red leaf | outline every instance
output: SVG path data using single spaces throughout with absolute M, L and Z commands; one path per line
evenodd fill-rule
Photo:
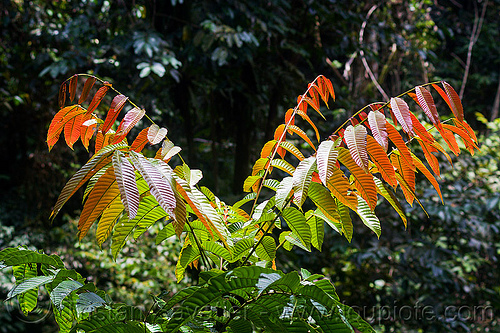
M 79 114 L 74 117 L 65 123 L 64 130 L 65 139 L 68 146 L 72 149 L 74 144 L 80 137 L 80 129 L 82 122 L 83 118 L 83 114 Z
M 464 114 L 462 104 L 460 98 L 456 92 L 451 85 L 444 81 L 441 81 L 442 84 L 444 88 L 449 99 L 449 104 L 455 117 L 460 121 L 463 122 L 464 118 Z
M 106 85 L 102 87 L 98 89 L 98 90 L 94 96 L 88 108 L 87 114 L 88 113 L 93 113 L 100 103 L 106 94 L 109 88 L 110 87 Z
M 116 132 L 115 137 L 113 143 L 117 143 L 122 141 L 130 131 L 142 118 L 145 114 L 145 110 L 135 107 L 127 112 L 120 124 Z
M 82 121 L 82 125 L 80 129 L 80 138 L 84 147 L 88 150 L 89 143 L 91 138 L 92 138 L 95 133 L 98 126 L 98 125 L 97 121 L 93 115 L 87 115 Z M 88 123 L 89 121 L 93 123 Z
M 413 126 L 413 128 L 416 133 L 420 138 L 429 142 L 434 142 L 435 140 L 434 138 L 425 128 L 415 116 L 411 113 L 411 117 Z
M 395 174 L 394 169 L 388 157 L 386 152 L 382 146 L 371 136 L 367 136 L 367 150 L 370 156 L 372 161 L 377 167 L 378 171 L 382 176 L 383 178 L 390 186 L 395 187 L 397 186 L 397 182 Z
M 71 105 L 73 106 L 68 106 L 61 109 L 54 117 L 51 122 L 47 135 L 47 143 L 50 151 L 55 144 L 58 140 L 61 133 L 66 123 L 78 115 L 79 115 L 87 111 L 78 105 Z
M 112 102 L 109 110 L 106 117 L 103 127 L 103 133 L 107 133 L 112 126 L 116 120 L 120 112 L 128 99 L 129 98 L 123 95 L 118 95 L 116 96 L 115 96 Z
M 396 130 L 392 124 L 388 123 L 386 123 L 387 133 L 388 131 L 389 138 L 394 144 L 399 151 L 402 157 L 402 158 L 406 163 L 412 170 L 415 170 L 415 166 L 414 166 L 410 151 L 409 150 L 398 131 Z
M 142 151 L 142 150 L 148 142 L 148 135 L 149 127 L 144 129 L 138 134 L 136 138 L 133 142 L 130 147 L 130 150 L 138 152 Z
M 423 87 L 419 86 L 415 88 L 416 93 L 417 101 L 419 105 L 434 125 L 440 123 L 440 121 L 434 101 L 430 92 Z
M 73 101 L 76 95 L 77 84 L 78 80 L 78 75 L 76 74 L 72 76 L 69 83 L 69 90 L 70 98 L 70 102 L 74 102 Z
M 65 82 L 63 82 L 60 87 L 59 94 L 59 108 L 63 108 L 65 104 L 66 97 L 67 91 L 67 83 Z
M 414 135 L 413 128 L 410 115 L 410 111 L 408 106 L 406 102 L 400 98 L 396 97 L 391 99 L 390 104 L 391 104 L 391 108 L 402 127 L 404 132 L 413 137 Z
M 96 78 L 94 77 L 89 77 L 86 81 L 83 88 L 82 93 L 78 101 L 78 104 L 82 104 L 87 98 L 90 92 L 90 91 L 94 84 L 96 80 Z
M 338 160 L 350 171 L 351 175 L 354 179 L 354 185 L 359 193 L 367 202 L 369 206 L 372 211 L 374 210 L 377 203 L 377 195 L 376 186 L 373 180 L 373 176 L 369 173 L 364 172 L 355 162 L 352 158 L 348 150 L 344 148 L 339 148 L 339 153 Z

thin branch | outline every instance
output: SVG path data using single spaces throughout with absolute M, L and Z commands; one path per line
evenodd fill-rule
M 460 99 L 462 99 L 467 81 L 471 63 L 472 51 L 474 45 L 477 41 L 483 24 L 487 6 L 488 4 L 488 0 L 484 2 L 480 18 L 478 15 L 476 2 L 475 5 L 475 16 L 472 33 L 470 38 L 467 55 L 466 65 L 464 74 L 459 94 Z
M 364 67 L 367 72 L 368 73 L 371 80 L 384 99 L 388 100 L 389 98 L 379 83 L 377 79 L 373 73 L 367 61 L 364 53 L 363 46 L 364 31 L 366 27 L 367 23 L 368 20 L 372 13 L 377 9 L 378 5 L 373 5 L 368 12 L 366 17 L 363 23 L 362 24 L 359 36 L 360 52 L 360 56 Z
M 496 94 L 492 110 L 490 121 L 494 121 L 498 116 L 500 103 L 500 77 L 499 80 Z

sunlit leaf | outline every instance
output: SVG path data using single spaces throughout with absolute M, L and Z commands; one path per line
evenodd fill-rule
M 344 148 L 339 148 L 339 160 L 351 173 L 351 175 L 354 179 L 354 185 L 358 192 L 368 203 L 372 211 L 374 210 L 377 203 L 377 194 L 375 184 L 374 184 L 372 175 L 366 173 L 355 163 L 350 154 L 348 150 Z
M 121 122 L 116 132 L 115 136 L 114 143 L 120 142 L 130 131 L 142 118 L 145 114 L 145 110 L 136 107 L 128 111 Z
M 440 123 L 439 115 L 438 115 L 435 103 L 430 92 L 426 88 L 419 86 L 415 88 L 418 103 L 428 117 L 434 125 Z
M 415 164 L 417 168 L 429 181 L 433 186 L 440 197 L 443 204 L 444 204 L 443 198 L 441 192 L 440 187 L 436 179 L 435 178 L 429 171 L 418 157 L 412 153 L 412 156 L 414 160 Z
M 123 95 L 118 95 L 113 98 L 113 99 L 109 110 L 105 119 L 102 131 L 105 133 L 107 133 L 114 123 L 125 104 L 128 99 L 129 98 Z
M 460 98 L 456 92 L 451 85 L 444 81 L 441 81 L 449 100 L 449 104 L 452 111 L 455 116 L 460 122 L 464 122 L 464 113 L 462 105 Z
M 380 146 L 384 148 L 385 152 L 387 152 L 388 146 L 388 135 L 386 129 L 386 120 L 384 114 L 378 111 L 370 111 L 368 115 L 368 120 L 370 127 L 373 136 Z
M 396 97 L 390 99 L 391 108 L 402 127 L 404 132 L 411 136 L 414 136 L 413 128 L 410 115 L 410 111 L 408 105 L 403 99 Z
M 367 150 L 373 162 L 377 167 L 377 171 L 381 174 L 383 178 L 387 183 L 393 187 L 397 186 L 397 181 L 395 175 L 394 169 L 385 151 L 375 139 L 371 136 L 367 136 Z
M 139 191 L 137 187 L 134 168 L 127 158 L 120 151 L 115 151 L 112 160 L 116 180 L 120 193 L 121 200 L 130 220 L 136 216 L 140 200 L 139 195 Z
M 96 173 L 111 162 L 111 156 L 114 150 L 126 147 L 122 144 L 118 144 L 116 145 L 108 146 L 92 157 L 81 169 L 76 172 L 63 188 L 55 205 L 52 211 L 50 218 L 53 219 L 57 214 L 68 199 L 85 183 Z
M 149 141 L 148 139 L 148 135 L 149 127 L 142 130 L 139 133 L 130 146 L 130 150 L 138 152 L 141 152 L 145 146 Z
M 317 165 L 320 181 L 326 186 L 328 180 L 333 173 L 336 167 L 336 163 L 338 155 L 338 151 L 336 148 L 337 144 L 331 140 L 328 140 L 321 142 L 318 148 L 316 156 L 317 161 Z
M 308 189 L 311 183 L 312 175 L 316 168 L 316 161 L 315 157 L 311 156 L 301 161 L 295 170 L 293 174 L 294 203 L 300 207 L 301 207 L 307 197 Z
M 367 144 L 366 139 L 367 135 L 367 131 L 364 126 L 360 125 L 355 126 L 349 125 L 346 129 L 344 133 L 344 137 L 351 156 L 354 161 L 360 168 L 366 172 L 368 172 L 368 156 L 366 146 Z
M 370 229 L 380 238 L 381 232 L 381 227 L 380 222 L 378 218 L 370 207 L 364 199 L 360 196 L 358 196 L 358 204 L 356 212 L 366 226 Z
M 308 225 L 304 216 L 300 211 L 293 207 L 288 207 L 282 210 L 282 215 L 285 221 L 295 235 L 297 235 L 303 245 L 310 251 L 311 237 L 311 233 Z
M 87 113 L 93 113 L 100 103 L 106 94 L 109 88 L 109 86 L 107 85 L 102 86 L 104 87 L 99 88 L 95 95 L 94 96 L 87 110 Z
M 120 196 L 120 192 L 116 183 L 115 176 L 113 168 L 109 168 L 104 175 L 100 177 L 93 189 L 90 193 L 85 203 L 78 223 L 79 237 L 80 241 L 84 237 L 94 222 L 111 203 L 115 199 Z
M 149 127 L 147 137 L 150 143 L 153 145 L 160 143 L 166 136 L 168 132 L 169 131 L 165 128 L 160 128 L 158 125 L 154 124 Z

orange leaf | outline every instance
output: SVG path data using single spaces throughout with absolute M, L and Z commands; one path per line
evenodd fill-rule
M 317 140 L 320 141 L 320 137 L 319 132 L 317 128 L 313 122 L 312 121 L 307 114 L 303 113 L 301 110 L 297 110 L 297 114 L 301 116 L 302 118 L 303 119 L 307 121 L 313 128 L 315 132 Z
M 96 78 L 94 77 L 90 77 L 85 81 L 84 86 L 82 92 L 78 101 L 78 104 L 82 104 L 87 98 L 90 92 L 90 91 L 94 84 L 96 80 Z
M 422 139 L 429 142 L 433 142 L 435 141 L 434 137 L 430 134 L 420 122 L 411 112 L 410 115 L 412 120 L 413 128 L 417 135 Z
M 413 159 L 416 166 L 418 170 L 424 174 L 425 176 L 431 183 L 440 197 L 443 204 L 444 204 L 443 198 L 440 189 L 439 185 L 435 178 L 429 171 L 418 157 L 413 154 L 412 155 Z
M 80 128 L 80 138 L 84 147 L 88 150 L 89 143 L 91 138 L 92 138 L 95 133 L 98 126 L 97 120 L 95 118 L 92 114 L 88 116 L 84 115 L 84 119 L 83 120 L 82 125 Z M 91 122 L 93 123 L 89 123 L 89 121 Z
M 349 182 L 342 171 L 338 167 L 333 168 L 330 176 L 327 181 L 327 186 L 330 191 L 335 198 L 345 205 L 354 210 L 356 210 L 357 206 L 357 199 L 355 195 L 349 195 L 350 186 Z
M 424 153 L 424 155 L 428 163 L 431 167 L 434 173 L 438 176 L 440 176 L 440 175 L 439 163 L 435 155 L 431 153 L 436 152 L 437 152 L 437 149 L 436 149 L 427 142 L 426 141 L 419 138 L 417 138 L 419 143 L 421 146 Z
M 80 129 L 82 122 L 83 118 L 83 114 L 79 114 L 74 117 L 65 123 L 64 128 L 64 133 L 66 142 L 68 146 L 72 149 L 73 149 L 73 145 L 80 137 Z
M 413 128 L 410 115 L 410 111 L 408 105 L 403 99 L 396 97 L 390 99 L 391 108 L 402 127 L 404 132 L 413 137 L 414 135 Z
M 390 157 L 392 163 L 394 167 L 398 170 L 396 177 L 403 191 L 405 197 L 408 203 L 412 206 L 415 195 L 415 172 L 405 162 L 399 154 L 393 153 Z M 401 182 L 397 176 L 400 175 L 405 182 Z
M 100 103 L 106 94 L 110 86 L 106 85 L 102 87 L 98 89 L 98 90 L 94 96 L 88 108 L 87 113 L 93 113 Z
M 69 90 L 70 98 L 70 102 L 74 102 L 73 101 L 76 95 L 77 84 L 78 80 L 78 75 L 76 74 L 72 76 L 69 83 Z
M 295 118 L 294 109 L 288 109 L 285 115 L 285 124 L 287 124 L 294 125 L 295 121 Z M 292 117 L 293 115 L 293 119 Z
M 473 156 L 474 154 L 474 149 L 478 149 L 479 151 L 479 147 L 474 143 L 473 139 L 469 136 L 468 132 L 464 131 L 464 129 L 458 128 L 458 127 L 447 124 L 443 124 L 443 127 L 460 136 L 462 139 L 466 147 Z
M 456 92 L 451 85 L 444 81 L 441 81 L 442 84 L 444 88 L 449 99 L 449 104 L 453 113 L 458 120 L 462 122 L 463 122 L 464 118 L 464 114 L 462 104 L 460 98 Z
M 324 77 L 323 77 L 325 84 L 330 95 L 335 102 L 335 93 L 333 87 L 333 86 L 330 80 Z
M 270 157 L 271 153 L 276 145 L 277 141 L 275 140 L 270 140 L 272 141 L 268 141 L 263 147 L 261 151 L 261 155 L 260 156 L 261 158 L 265 158 Z
M 117 143 L 122 141 L 130 131 L 142 118 L 145 114 L 145 110 L 135 107 L 127 112 L 120 124 L 116 132 L 114 142 L 112 143 Z
M 409 150 L 398 131 L 396 130 L 392 124 L 388 123 L 386 123 L 387 133 L 388 131 L 389 138 L 394 144 L 399 151 L 403 159 L 409 167 L 413 170 L 415 170 L 415 167 L 413 163 L 413 159 L 411 158 L 411 154 Z
M 452 152 L 457 156 L 460 154 L 460 150 L 456 141 L 454 134 L 450 130 L 446 129 L 443 127 L 442 129 L 438 129 L 443 138 Z
M 367 150 L 370 155 L 372 162 L 376 165 L 378 170 L 384 179 L 390 186 L 395 187 L 397 186 L 397 181 L 395 175 L 394 169 L 388 157 L 386 152 L 375 139 L 371 136 L 367 136 Z
M 149 127 L 142 130 L 141 131 L 133 142 L 130 147 L 130 150 L 138 152 L 141 152 L 145 146 L 148 142 L 148 135 Z
M 50 151 L 55 144 L 58 140 L 61 133 L 66 123 L 75 117 L 87 111 L 79 105 L 71 105 L 73 106 L 68 106 L 61 109 L 54 117 L 51 122 L 47 135 L 47 143 Z
M 120 112 L 128 99 L 129 98 L 123 95 L 118 95 L 116 96 L 115 96 L 112 102 L 104 123 L 102 131 L 106 134 L 116 120 Z
M 454 118 L 453 120 L 456 126 L 464 129 L 469 135 L 472 140 L 476 143 L 478 142 L 478 140 L 475 134 L 473 129 L 470 126 L 465 120 L 461 122 L 458 119 Z
M 292 125 L 288 127 L 289 130 L 298 135 L 305 141 L 315 150 L 316 150 L 315 146 L 314 145 L 310 139 L 308 138 L 306 133 L 298 127 L 294 125 Z
M 386 120 L 384 114 L 378 111 L 371 111 L 368 115 L 368 121 L 370 125 L 370 128 L 374 138 L 383 149 L 387 152 L 388 146 L 388 135 L 386 129 Z
M 113 168 L 110 167 L 99 179 L 90 193 L 85 203 L 78 223 L 79 237 L 80 241 L 84 237 L 92 225 L 102 213 L 113 201 L 115 199 L 121 195 L 117 185 Z
M 372 175 L 363 171 L 355 162 L 352 158 L 348 150 L 344 148 L 339 148 L 339 155 L 338 160 L 350 171 L 351 175 L 354 179 L 354 185 L 361 197 L 365 199 L 369 206 L 372 211 L 374 210 L 377 203 L 377 192 L 375 183 L 374 183 Z
M 368 172 L 368 157 L 366 147 L 367 129 L 363 126 L 354 126 L 349 125 L 346 129 L 344 133 L 344 137 L 351 156 L 356 164 L 362 169 L 366 172 Z

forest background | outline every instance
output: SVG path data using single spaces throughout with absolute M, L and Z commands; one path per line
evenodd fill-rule
M 429 217 L 418 207 L 406 207 L 409 223 L 406 230 L 397 216 L 381 205 L 376 211 L 384 226 L 380 240 L 366 228 L 356 228 L 351 244 L 335 233 L 326 233 L 322 253 L 297 250 L 281 254 L 276 263 L 284 272 L 302 267 L 328 276 L 336 285 L 340 298 L 355 309 L 378 330 L 411 332 L 498 331 L 500 306 L 500 122 L 498 116 L 500 97 L 500 1 L 411 0 L 377 1 L 109 1 L 1 1 L 0 12 L 0 157 L 0 248 L 22 245 L 59 254 L 71 268 L 75 268 L 120 301 L 147 305 L 151 294 L 164 289 L 174 292 L 197 281 L 195 270 L 181 283 L 176 285 L 173 269 L 181 246 L 166 242 L 153 249 L 144 239 L 129 243 L 115 263 L 105 243 L 101 251 L 90 236 L 77 243 L 76 222 L 81 202 L 72 199 L 52 225 L 47 219 L 60 191 L 70 175 L 90 157 L 85 148 L 58 146 L 49 153 L 45 142 L 48 125 L 57 109 L 57 95 L 60 83 L 72 74 L 86 72 L 104 78 L 147 110 L 156 123 L 169 129 L 169 137 L 184 149 L 186 162 L 204 172 L 204 183 L 230 204 L 242 197 L 242 185 L 266 140 L 270 139 L 286 110 L 296 104 L 295 98 L 313 78 L 322 73 L 333 81 L 338 100 L 324 113 L 327 120 L 319 130 L 325 139 L 347 118 L 367 103 L 386 100 L 418 84 L 445 79 L 462 95 L 466 119 L 479 133 L 482 150 L 472 158 L 464 153 L 454 160 L 454 168 L 442 173 L 441 188 L 446 206 L 442 205 L 433 189 L 424 185 L 423 202 Z M 34 331 L 53 332 L 55 328 L 41 300 L 38 313 L 24 319 L 12 301 L 0 304 L 0 332 Z M 0 274 L 2 300 L 14 282 Z

